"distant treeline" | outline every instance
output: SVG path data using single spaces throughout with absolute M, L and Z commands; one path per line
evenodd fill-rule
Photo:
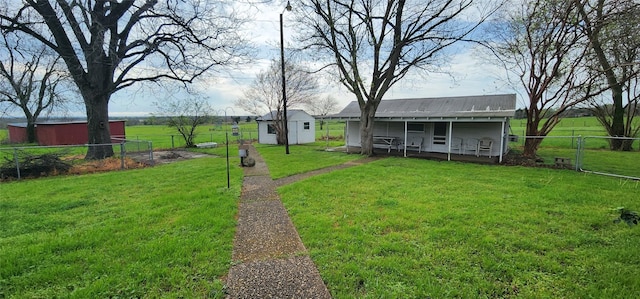
M 594 112 L 594 108 L 575 108 L 571 109 L 568 109 L 560 115 L 564 118 L 571 118 L 582 117 L 597 116 Z M 526 109 L 517 109 L 514 118 L 517 119 L 526 119 Z M 556 111 L 552 108 L 547 111 L 547 115 L 551 115 Z M 640 108 L 635 113 L 635 115 L 640 115 Z M 604 108 L 608 108 L 612 105 L 601 106 Z
M 111 120 L 125 120 L 127 126 L 146 125 L 167 125 L 169 119 L 168 117 L 154 116 L 146 116 L 142 117 L 112 117 Z M 255 116 L 226 116 L 211 116 L 209 122 L 215 124 L 220 123 L 233 123 L 250 122 L 255 121 Z M 38 122 L 63 122 L 82 121 L 86 121 L 86 118 L 55 117 L 50 118 L 40 118 Z M 26 119 L 22 118 L 0 118 L 0 129 L 7 129 L 7 124 L 16 123 L 26 123 Z

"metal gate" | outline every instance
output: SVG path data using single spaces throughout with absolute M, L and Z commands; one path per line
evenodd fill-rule
M 599 136 L 578 136 L 577 140 L 576 157 L 576 170 L 588 173 L 603 175 L 635 180 L 640 180 L 640 153 L 637 149 L 630 151 L 613 151 L 609 150 L 609 143 L 613 140 L 630 140 L 637 145 L 640 141 L 640 138 L 617 137 Z

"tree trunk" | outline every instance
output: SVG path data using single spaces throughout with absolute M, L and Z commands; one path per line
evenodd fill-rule
M 28 119 L 26 130 L 27 136 L 27 142 L 29 143 L 33 143 L 37 142 L 36 137 L 36 133 L 35 124 L 34 120 L 30 119 Z
M 111 144 L 111 138 L 109 125 L 108 108 L 109 96 L 96 96 L 92 98 L 85 98 L 85 102 L 87 117 L 88 134 L 89 138 L 88 142 L 89 146 L 85 159 L 88 160 L 94 160 L 112 157 L 114 154 L 113 148 Z
M 537 150 L 543 139 L 541 138 L 535 138 L 541 135 L 540 134 L 539 129 L 541 117 L 539 112 L 534 105 L 533 107 L 526 108 L 527 120 L 525 135 L 525 142 L 522 155 L 527 158 L 535 159 L 537 155 Z M 536 100 L 530 100 L 531 103 L 535 103 L 539 101 Z
M 276 129 L 276 136 L 277 144 L 280 145 L 285 145 L 286 141 L 285 137 L 287 132 L 285 132 L 284 118 L 279 118 L 281 119 L 274 121 L 274 125 Z M 278 123 L 277 125 L 275 124 Z
M 526 136 L 523 152 L 523 156 L 527 158 L 535 159 L 537 155 L 537 150 L 543 139 L 541 138 L 526 138 Z
M 611 127 L 611 137 L 626 137 L 625 132 L 624 112 L 623 99 L 623 93 L 622 86 L 617 82 L 616 78 L 614 83 L 613 81 L 614 79 L 609 80 L 611 88 L 613 104 L 613 109 Z M 611 139 L 610 146 L 611 150 L 630 150 L 625 148 L 625 143 L 626 143 L 624 139 Z M 613 75 L 608 75 L 608 77 Z
M 377 106 L 368 101 L 361 109 L 360 131 L 361 139 L 361 155 L 374 156 L 373 147 L 373 138 L 374 118 Z

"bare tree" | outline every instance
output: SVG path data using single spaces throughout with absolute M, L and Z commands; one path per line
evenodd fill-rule
M 640 73 L 640 54 L 638 50 L 640 46 L 640 22 L 637 17 L 640 12 L 640 3 L 635 0 L 574 0 L 579 12 L 580 24 L 579 28 L 588 37 L 590 53 L 588 61 L 590 72 L 593 76 L 593 85 L 587 90 L 586 97 L 596 97 L 607 90 L 611 95 L 610 105 L 596 101 L 594 110 L 599 120 L 611 137 L 635 137 L 639 130 L 633 126 L 633 118 L 637 102 L 636 84 Z M 612 139 L 609 146 L 613 150 L 631 150 L 632 140 L 626 139 Z M 626 111 L 634 111 L 630 114 Z
M 174 1 L 140 0 L 105 1 L 83 0 L 76 1 L 54 0 L 9 0 L 0 5 L 0 30 L 19 32 L 35 38 L 59 54 L 64 61 L 83 98 L 86 109 L 90 144 L 110 144 L 110 135 L 108 123 L 108 103 L 113 93 L 142 81 L 156 81 L 165 79 L 188 83 L 214 67 L 236 63 L 244 44 L 237 27 L 241 24 L 227 1 L 200 1 L 196 0 Z M 86 159 L 99 159 L 114 155 L 111 145 L 89 147 Z
M 513 6 L 505 7 L 506 15 L 498 20 L 495 25 L 496 36 L 491 48 L 498 60 L 504 67 L 510 78 L 518 78 L 511 83 L 518 89 L 523 88 L 526 93 L 526 137 L 523 153 L 526 157 L 534 158 L 543 139 L 559 122 L 563 113 L 586 99 L 576 96 L 582 76 L 580 65 L 586 49 L 580 42 L 583 37 L 576 29 L 577 10 L 573 3 L 560 0 L 533 0 L 523 2 L 521 7 Z
M 35 125 L 41 115 L 50 113 L 55 109 L 61 110 L 65 108 L 66 99 L 63 95 L 69 79 L 65 72 L 61 70 L 60 57 L 47 48 L 41 45 L 34 45 L 11 34 L 3 33 L 0 48 L 0 79 L 0 103 L 7 104 L 4 111 L 18 109 L 23 113 L 27 121 L 27 141 L 31 143 L 36 142 Z
M 243 96 L 235 101 L 235 106 L 255 115 L 263 115 L 269 112 L 272 119 L 278 144 L 285 144 L 285 132 L 283 112 L 284 108 L 282 89 L 281 64 L 279 60 L 273 60 L 268 69 L 258 74 L 255 80 L 244 92 Z M 289 63 L 285 63 L 287 109 L 301 106 L 316 101 L 316 92 L 319 87 L 317 81 L 309 71 L 295 64 Z
M 338 75 L 338 79 L 357 99 L 361 112 L 360 127 L 362 154 L 373 155 L 373 127 L 376 110 L 385 93 L 396 83 L 408 74 L 410 70 L 426 71 L 438 69 L 450 48 L 458 42 L 468 39 L 469 35 L 485 20 L 487 13 L 480 11 L 473 11 L 474 0 L 451 0 L 447 1 L 431 0 L 370 1 L 350 0 L 303 0 L 300 19 L 302 23 L 300 36 L 302 43 L 319 54 L 331 56 L 331 61 L 327 63 Z M 486 3 L 491 1 L 476 1 Z
M 154 105 L 158 111 L 159 115 L 167 119 L 167 125 L 176 129 L 181 135 L 185 141 L 185 146 L 189 148 L 195 147 L 194 141 L 197 136 L 196 131 L 197 127 L 210 121 L 213 111 L 206 98 L 195 96 L 184 99 L 173 98 L 158 102 L 154 102 Z
M 306 104 L 306 108 L 315 116 L 325 116 L 336 111 L 338 107 L 338 102 L 332 95 L 328 95 L 315 101 L 310 102 Z M 320 119 L 320 130 L 322 130 L 324 123 L 324 119 Z

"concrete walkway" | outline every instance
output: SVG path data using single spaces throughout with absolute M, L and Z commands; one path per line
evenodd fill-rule
M 268 169 L 264 161 L 257 151 L 251 146 L 249 150 L 249 156 L 256 160 L 256 166 L 249 168 L 245 168 L 245 175 L 239 208 L 238 223 L 233 248 L 232 258 L 235 264 L 230 270 L 227 279 L 227 288 L 228 298 L 331 298 L 331 297 L 314 264 L 311 260 L 276 191 L 276 185 L 270 177 Z
M 229 272 L 226 283 L 228 298 L 332 298 L 290 219 L 288 213 L 282 204 L 276 190 L 278 186 L 294 182 L 301 179 L 322 173 L 353 166 L 375 160 L 375 158 L 368 158 L 273 181 L 270 176 L 267 165 L 254 147 L 250 145 L 249 154 L 256 162 L 256 166 L 243 169 L 245 174 L 239 207 L 237 228 L 233 246 L 232 258 L 234 263 Z

